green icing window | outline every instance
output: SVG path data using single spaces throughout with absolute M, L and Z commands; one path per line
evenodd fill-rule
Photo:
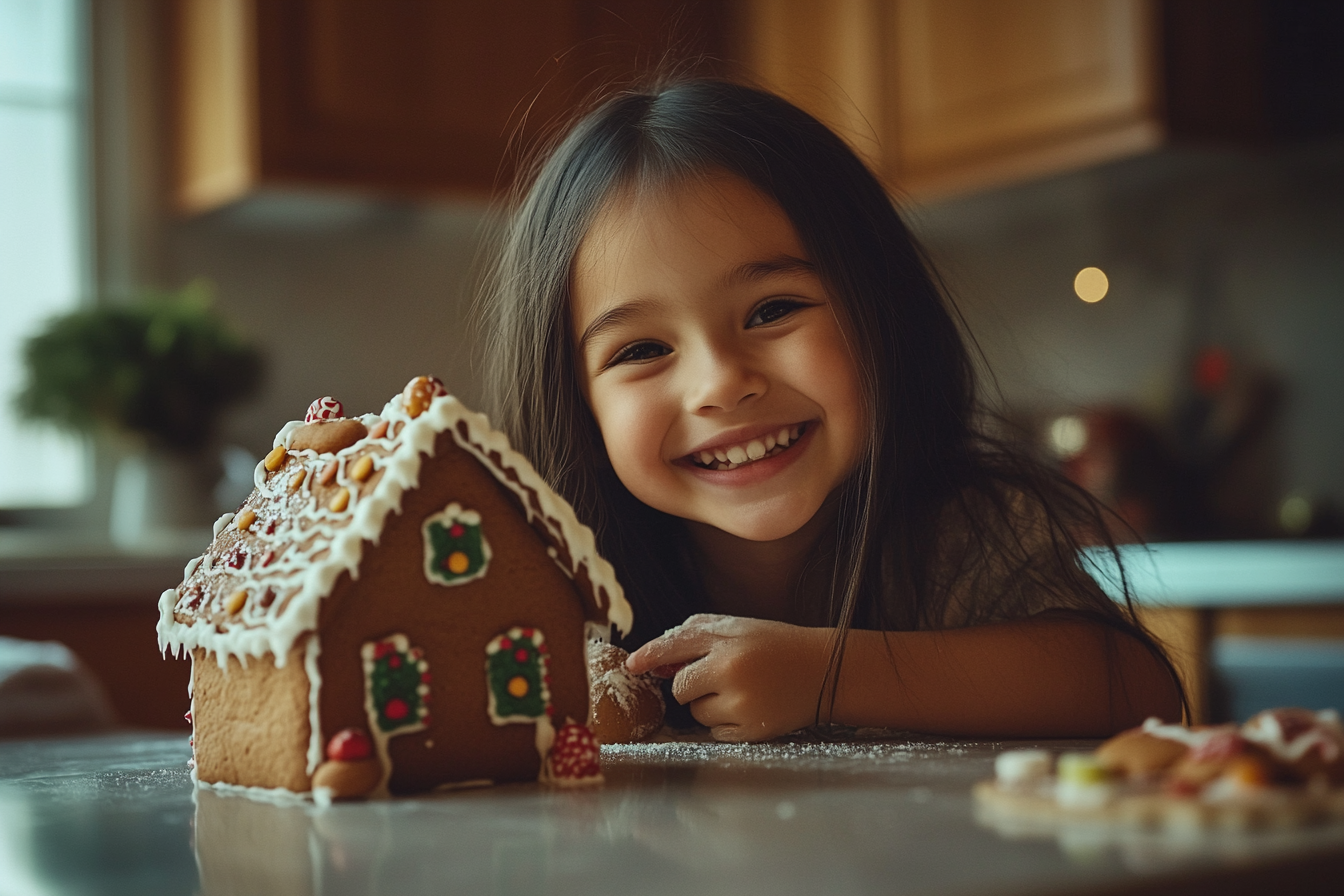
M 410 646 L 405 634 L 395 634 L 377 641 L 367 642 L 361 647 L 369 715 L 376 733 L 387 736 L 423 729 L 430 723 L 429 709 L 431 676 L 421 648 Z
M 463 509 L 457 502 L 449 504 L 444 510 L 427 518 L 421 527 L 424 546 L 424 573 L 427 580 L 433 584 L 448 586 L 460 585 L 485 575 L 491 558 L 491 549 L 483 533 L 480 514 L 473 510 Z
M 532 722 L 552 714 L 549 686 L 549 655 L 543 634 L 534 628 L 516 627 L 490 641 L 487 647 L 487 675 L 489 691 L 489 715 L 495 725 Z

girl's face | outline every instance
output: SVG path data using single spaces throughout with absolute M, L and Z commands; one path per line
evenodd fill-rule
M 782 209 L 746 182 L 725 175 L 691 179 L 665 190 L 638 195 L 626 191 L 609 201 L 580 246 L 572 275 L 572 321 L 582 385 L 617 476 L 637 498 L 656 509 L 754 541 L 776 540 L 800 530 L 855 467 L 866 432 L 859 376 L 835 305 Z

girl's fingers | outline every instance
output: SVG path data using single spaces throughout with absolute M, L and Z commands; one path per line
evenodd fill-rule
M 671 693 L 678 703 L 685 705 L 717 695 L 719 691 L 719 681 L 709 659 L 703 659 L 686 666 L 678 672 L 672 680 Z
M 713 729 L 720 727 L 733 726 L 736 721 L 729 717 L 726 711 L 725 701 L 717 694 L 709 694 L 692 701 L 689 707 L 692 715 L 696 721 L 708 728 Z
M 716 623 L 726 618 L 701 614 L 691 617 L 683 624 L 652 640 L 635 651 L 627 658 L 626 667 L 632 674 L 638 675 L 665 666 L 671 666 L 692 662 L 706 655 L 714 642 L 722 637 L 721 633 L 713 630 Z

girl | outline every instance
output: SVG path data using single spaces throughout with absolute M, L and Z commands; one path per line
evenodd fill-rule
M 671 694 L 721 740 L 762 740 L 819 722 L 998 737 L 1104 736 L 1155 714 L 1175 718 L 1184 700 L 1172 666 L 1126 605 L 1112 603 L 1078 564 L 1078 545 L 1107 537 L 1094 502 L 977 428 L 972 364 L 930 267 L 878 181 L 839 138 L 806 113 L 769 93 L 719 80 L 692 80 L 613 96 L 577 123 L 536 171 L 508 226 L 486 306 L 488 402 L 494 419 L 593 529 L 636 606 L 631 671 L 675 670 Z

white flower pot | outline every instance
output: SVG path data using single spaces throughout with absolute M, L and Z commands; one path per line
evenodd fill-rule
M 115 474 L 111 499 L 110 536 L 114 545 L 123 550 L 154 553 L 195 553 L 209 542 L 214 515 L 209 472 L 199 456 L 150 451 L 126 456 L 120 461 Z

